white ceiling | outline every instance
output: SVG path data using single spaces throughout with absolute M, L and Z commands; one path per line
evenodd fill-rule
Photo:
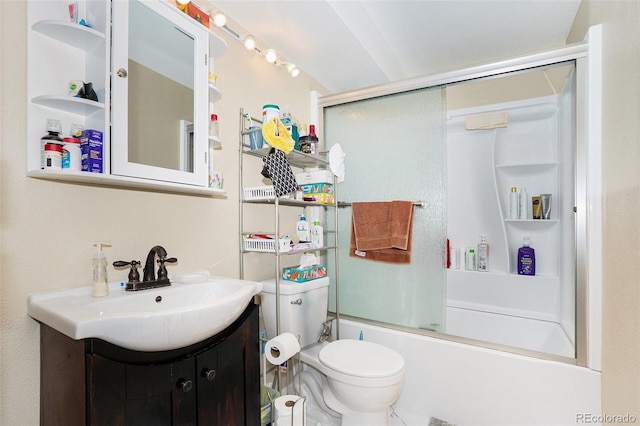
M 342 0 L 336 1 L 314 0 L 207 0 L 257 38 L 260 49 L 273 48 L 288 61 L 294 63 L 302 70 L 334 93 L 343 92 L 399 80 L 453 70 L 564 45 L 581 0 Z

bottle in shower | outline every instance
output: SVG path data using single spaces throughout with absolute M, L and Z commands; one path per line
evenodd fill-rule
M 488 263 L 489 251 L 489 246 L 484 235 L 480 235 L 480 242 L 477 247 L 477 270 L 485 272 L 489 270 L 488 266 L 489 262 Z
M 529 237 L 524 237 L 523 241 L 523 245 L 518 251 L 518 275 L 526 275 L 535 276 L 535 251 L 529 244 Z

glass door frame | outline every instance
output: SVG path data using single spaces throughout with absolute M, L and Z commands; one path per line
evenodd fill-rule
M 559 361 L 600 370 L 602 269 L 601 264 L 602 219 L 601 206 L 601 167 L 600 163 L 601 141 L 601 97 L 602 27 L 598 26 L 591 27 L 584 42 L 570 45 L 561 48 L 454 71 L 404 80 L 344 93 L 325 96 L 318 98 L 319 123 L 324 123 L 324 108 L 336 105 L 414 90 L 460 82 L 569 61 L 575 61 L 577 77 L 576 98 L 576 135 L 577 139 L 576 162 L 576 327 L 576 358 L 570 358 L 536 352 L 428 331 L 353 318 L 354 320 L 394 329 L 546 359 Z M 336 264 L 336 299 L 338 299 L 340 278 L 339 269 Z M 339 333 L 339 300 L 335 300 L 337 327 Z

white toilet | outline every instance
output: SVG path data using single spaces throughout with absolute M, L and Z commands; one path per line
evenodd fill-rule
M 289 332 L 297 336 L 303 349 L 299 355 L 305 369 L 310 368 L 322 374 L 322 397 L 327 407 L 341 415 L 343 425 L 387 425 L 389 421 L 389 406 L 398 398 L 404 382 L 404 360 L 400 354 L 385 346 L 364 340 L 344 339 L 316 344 L 322 333 L 327 311 L 329 277 L 302 283 L 280 281 L 280 333 Z M 273 338 L 276 334 L 275 280 L 263 281 L 262 298 L 262 310 L 268 338 Z

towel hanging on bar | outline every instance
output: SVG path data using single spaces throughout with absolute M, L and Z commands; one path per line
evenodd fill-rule
M 411 262 L 412 219 L 414 203 L 410 201 L 394 201 L 390 202 L 371 202 L 353 203 L 350 247 L 349 256 L 381 262 L 404 264 Z

